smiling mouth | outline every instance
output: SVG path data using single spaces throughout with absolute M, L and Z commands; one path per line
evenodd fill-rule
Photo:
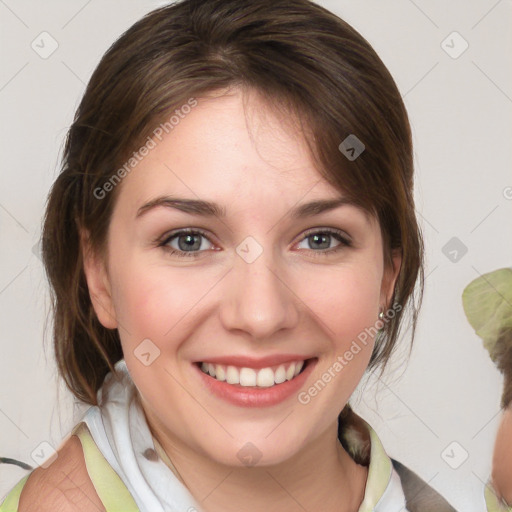
M 241 387 L 270 388 L 291 380 L 304 371 L 312 359 L 305 359 L 263 368 L 256 369 L 248 367 L 241 367 L 203 362 L 197 363 L 202 372 L 208 375 L 218 381 Z

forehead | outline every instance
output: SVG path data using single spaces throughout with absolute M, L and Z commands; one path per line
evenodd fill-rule
M 137 172 L 130 173 L 130 181 L 138 181 L 137 187 L 147 182 L 143 175 L 168 166 L 176 170 L 187 169 L 187 180 L 217 184 L 222 176 L 224 183 L 243 174 L 247 175 L 257 171 L 261 181 L 281 177 L 294 181 L 317 181 L 319 177 L 312 165 L 305 142 L 292 120 L 278 113 L 273 113 L 257 94 L 238 91 L 198 99 L 196 105 L 180 117 L 174 115 L 172 128 L 159 139 L 152 137 L 156 145 L 136 166 Z
M 339 198 L 342 192 L 335 189 L 319 174 L 310 156 L 308 146 L 296 122 L 281 111 L 271 110 L 258 94 L 238 91 L 198 99 L 197 104 L 181 117 L 171 130 L 159 139 L 153 138 L 155 145 L 123 180 L 118 201 L 133 208 L 164 194 L 174 194 L 184 197 L 202 199 L 233 207 L 247 209 L 290 209 L 296 204 L 307 200 Z

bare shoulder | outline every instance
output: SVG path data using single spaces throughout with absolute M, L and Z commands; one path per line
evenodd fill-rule
M 41 467 L 34 470 L 30 475 L 21 494 L 18 508 L 19 512 L 56 512 L 69 512 L 79 510 L 96 512 L 105 510 L 97 494 L 88 474 L 80 440 L 73 434 L 57 452 L 59 456 L 45 469 Z

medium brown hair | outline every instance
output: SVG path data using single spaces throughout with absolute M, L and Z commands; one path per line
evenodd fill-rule
M 400 305 L 378 336 L 369 367 L 386 364 L 397 341 L 404 312 L 411 310 L 412 339 L 423 288 L 423 244 L 414 209 L 412 140 L 407 113 L 394 80 L 369 43 L 355 29 L 329 11 L 308 0 L 184 0 L 152 11 L 127 30 L 108 50 L 93 73 L 67 135 L 60 173 L 49 194 L 44 223 L 42 246 L 44 264 L 52 290 L 53 340 L 59 371 L 75 396 L 89 404 L 97 404 L 96 394 L 109 370 L 123 356 L 118 331 L 104 328 L 98 321 L 91 303 L 83 267 L 80 231 L 88 231 L 92 248 L 104 254 L 109 223 L 120 185 L 100 199 L 96 192 L 173 111 L 192 97 L 198 98 L 215 91 L 237 87 L 258 92 L 270 105 L 299 120 L 314 162 L 327 181 L 379 220 L 383 239 L 385 265 L 391 265 L 391 249 L 402 250 L 402 262 L 391 303 Z M 352 133 L 366 146 L 361 156 L 350 161 L 338 146 Z M 419 276 L 419 297 L 413 293 Z

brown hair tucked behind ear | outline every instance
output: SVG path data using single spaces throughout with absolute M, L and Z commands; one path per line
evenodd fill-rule
M 43 258 L 52 291 L 54 315 L 54 343 L 59 369 L 71 391 L 82 400 L 95 405 L 97 392 L 106 374 L 122 356 L 118 332 L 104 328 L 95 317 L 83 272 L 79 230 L 88 230 L 92 248 L 103 255 L 112 210 L 122 184 L 105 194 L 97 192 L 166 117 L 191 98 L 232 87 L 256 90 L 275 108 L 300 121 L 313 157 L 325 179 L 377 218 L 383 234 L 385 263 L 391 265 L 391 249 L 402 250 L 402 264 L 391 303 L 400 305 L 379 336 L 370 366 L 386 363 L 396 342 L 405 305 L 411 305 L 413 336 L 417 313 L 413 290 L 419 275 L 421 300 L 423 273 L 422 241 L 415 216 L 413 196 L 413 161 L 410 129 L 406 111 L 395 82 L 368 42 L 356 31 L 332 13 L 307 0 L 184 0 L 151 12 L 126 31 L 105 54 L 91 78 L 66 139 L 62 170 L 49 195 L 43 234 Z M 351 161 L 337 147 L 352 133 L 366 146 L 363 154 Z

